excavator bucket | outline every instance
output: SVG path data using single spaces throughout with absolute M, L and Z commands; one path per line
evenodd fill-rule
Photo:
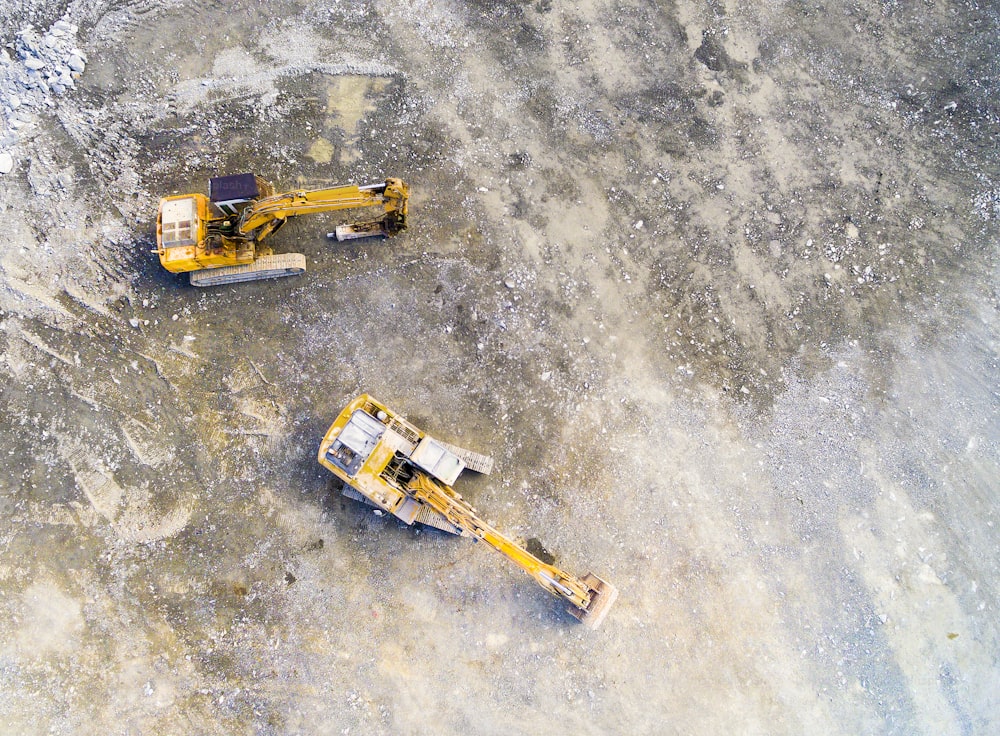
M 569 606 L 568 611 L 588 628 L 592 630 L 596 629 L 600 626 L 618 597 L 620 591 L 614 586 L 589 572 L 582 580 L 591 591 L 590 601 L 586 609 L 581 609 L 574 606 Z
M 381 220 L 376 221 L 352 223 L 338 225 L 334 231 L 327 234 L 328 239 L 334 239 L 340 242 L 355 239 L 374 237 L 386 237 L 389 233 L 385 223 Z

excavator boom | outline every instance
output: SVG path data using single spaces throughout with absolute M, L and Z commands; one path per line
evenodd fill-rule
M 579 578 L 541 560 L 488 524 L 450 485 L 467 466 L 488 471 L 492 465 L 487 458 L 436 440 L 407 422 L 369 395 L 362 395 L 350 403 L 341 413 L 322 439 L 318 460 L 346 484 L 345 494 L 393 514 L 408 524 L 417 521 L 484 542 L 505 556 L 530 575 L 542 587 L 571 604 L 568 611 L 591 628 L 598 628 L 619 594 L 614 586 L 591 574 Z
M 364 186 L 346 185 L 325 189 L 298 191 L 274 195 L 258 200 L 243 211 L 236 229 L 241 235 L 249 235 L 277 221 L 283 221 L 291 216 L 365 207 L 384 206 L 385 235 L 395 234 L 406 228 L 408 188 L 400 179 L 389 179 L 383 184 Z M 265 236 L 257 235 L 257 241 L 262 240 Z M 263 231 L 269 234 L 276 228 Z

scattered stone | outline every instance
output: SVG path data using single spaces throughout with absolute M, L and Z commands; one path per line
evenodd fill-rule
M 56 102 L 53 96 L 62 94 L 74 88 L 86 65 L 87 57 L 77 46 L 77 26 L 60 19 L 42 36 L 29 26 L 21 30 L 10 48 L 16 53 L 14 57 L 23 63 L 15 64 L 8 49 L 0 48 L 0 151 L 8 151 L 19 143 L 23 134 L 18 132 L 35 121 L 34 114 L 41 109 L 54 107 Z M 12 158 L 7 171 L 11 170 L 13 163 Z
M 130 318 L 129 320 L 129 324 L 134 328 L 138 328 L 140 324 L 140 321 L 136 318 Z
M 4 175 L 9 173 L 12 171 L 14 162 L 11 154 L 4 152 L 0 154 L 0 175 Z

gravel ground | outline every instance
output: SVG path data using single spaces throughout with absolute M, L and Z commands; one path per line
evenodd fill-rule
M 8 0 L 0 12 L 0 457 L 0 732 L 14 734 L 316 734 L 535 733 L 990 734 L 1000 731 L 998 316 L 1000 16 L 990 4 L 870 1 L 821 7 L 801 3 L 501 2 L 98 1 Z M 585 630 L 527 577 L 483 546 L 381 516 L 347 499 L 314 457 L 321 436 L 342 407 L 359 392 L 370 392 L 440 439 L 494 456 L 494 475 L 462 477 L 456 488 L 499 527 L 578 575 L 592 571 L 616 584 L 622 595 L 600 631 Z M 412 186 L 410 231 L 390 241 L 327 242 L 337 215 L 299 218 L 272 239 L 275 250 L 306 253 L 310 270 L 294 278 L 201 290 L 162 270 L 151 250 L 158 197 L 205 189 L 211 175 L 254 171 L 285 189 L 401 177 Z

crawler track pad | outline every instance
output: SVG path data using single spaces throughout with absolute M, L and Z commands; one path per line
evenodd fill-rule
M 614 585 L 603 580 L 589 572 L 582 580 L 592 592 L 590 603 L 586 609 L 580 609 L 574 606 L 569 606 L 568 611 L 590 629 L 596 629 L 600 626 L 618 597 L 619 591 Z
M 251 264 L 210 269 L 190 272 L 189 280 L 192 285 L 200 287 L 221 285 L 281 277 L 299 274 L 306 270 L 306 259 L 304 255 L 295 253 L 261 256 Z

